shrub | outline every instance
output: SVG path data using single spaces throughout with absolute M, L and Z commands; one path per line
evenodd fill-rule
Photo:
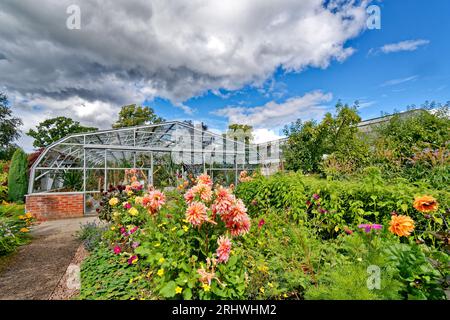
M 9 171 L 8 178 L 8 184 L 9 200 L 15 202 L 24 200 L 24 197 L 27 192 L 28 181 L 27 166 L 28 168 L 27 160 L 27 156 L 22 149 L 17 149 L 14 153 Z
M 81 225 L 79 230 L 76 234 L 77 238 L 82 242 L 84 246 L 88 251 L 92 251 L 99 246 L 99 244 L 101 241 L 103 232 L 107 230 L 107 226 L 103 226 L 94 222 L 90 222 L 92 223 L 88 223 Z
M 392 212 L 396 212 L 410 216 L 416 221 L 418 229 L 436 232 L 446 230 L 446 224 L 450 223 L 446 211 L 450 206 L 450 194 L 443 190 L 431 190 L 422 185 L 415 186 L 403 180 L 392 182 L 383 181 L 377 168 L 367 168 L 364 179 L 349 181 L 329 181 L 310 176 L 304 176 L 298 173 L 279 174 L 269 177 L 260 177 L 248 182 L 239 184 L 236 190 L 236 195 L 244 200 L 247 205 L 251 215 L 259 215 L 267 211 L 271 208 L 282 210 L 295 221 L 306 223 L 319 230 L 324 238 L 333 237 L 344 232 L 345 228 L 352 228 L 363 223 L 381 223 L 390 217 Z M 412 207 L 415 196 L 427 194 L 434 196 L 440 204 L 438 211 L 433 215 L 422 214 Z M 420 235 L 434 242 L 433 237 L 428 233 Z

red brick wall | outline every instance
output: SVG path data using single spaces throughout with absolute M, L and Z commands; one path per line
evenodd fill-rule
M 26 195 L 26 210 L 37 216 L 38 220 L 50 220 L 67 218 L 80 217 L 84 215 L 84 199 L 83 194 L 46 194 Z

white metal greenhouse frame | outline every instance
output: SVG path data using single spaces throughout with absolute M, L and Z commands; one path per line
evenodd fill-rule
M 264 170 L 268 167 L 277 166 L 280 161 L 280 149 L 278 141 L 258 145 L 246 143 L 238 137 L 220 135 L 204 129 L 203 125 L 194 125 L 188 122 L 174 121 L 156 124 L 83 133 L 70 135 L 48 146 L 41 154 L 31 168 L 28 194 L 83 193 L 86 201 L 86 194 L 93 193 L 100 193 L 101 189 L 108 190 L 108 172 L 114 170 L 123 170 L 135 168 L 147 173 L 147 182 L 153 185 L 154 158 L 164 154 L 169 155 L 172 163 L 189 168 L 195 168 L 199 171 L 208 172 L 214 178 L 214 171 L 234 171 L 234 184 L 238 183 L 237 177 L 240 171 L 258 168 Z M 64 192 L 64 182 L 62 176 L 73 170 L 80 174 L 82 183 L 80 190 Z M 103 172 L 103 185 L 96 188 L 87 188 L 87 181 L 91 171 L 98 172 Z

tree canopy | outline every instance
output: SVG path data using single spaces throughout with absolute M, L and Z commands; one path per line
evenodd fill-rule
M 284 154 L 286 161 L 286 168 L 292 170 L 301 170 L 304 172 L 318 172 L 322 161 L 325 155 L 332 155 L 338 158 L 352 159 L 358 162 L 367 152 L 367 147 L 359 138 L 357 125 L 361 120 L 357 112 L 357 102 L 352 106 L 338 102 L 336 106 L 336 110 L 335 115 L 327 113 L 319 124 L 317 121 L 312 120 L 304 122 L 299 119 L 295 122 L 284 128 L 284 132 L 289 138 L 284 150 Z
M 227 137 L 228 136 L 232 138 L 236 138 L 240 141 L 245 141 L 245 143 L 250 143 L 253 139 L 253 133 L 252 135 L 253 128 L 252 126 L 243 124 L 230 124 L 228 127 Z
M 16 117 L 12 117 L 12 112 L 8 104 L 9 104 L 6 94 L 0 92 L 0 159 L 8 160 L 11 158 L 12 154 L 17 147 L 13 142 L 20 137 L 19 127 L 23 124 L 21 119 Z
M 156 115 L 153 109 L 149 107 L 137 106 L 136 104 L 127 105 L 122 107 L 119 113 L 119 119 L 111 126 L 114 128 L 118 128 L 129 127 L 147 124 L 153 124 L 160 123 L 166 120 Z
M 27 134 L 35 139 L 33 143 L 33 147 L 39 148 L 46 147 L 52 143 L 70 134 L 95 131 L 99 128 L 83 126 L 78 122 L 66 117 L 59 117 L 48 119 L 40 123 L 36 128 L 36 130 L 30 129 Z

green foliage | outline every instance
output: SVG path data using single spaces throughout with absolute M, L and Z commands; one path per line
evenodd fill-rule
M 55 142 L 71 134 L 78 133 L 89 132 L 99 130 L 94 127 L 88 127 L 80 125 L 80 123 L 69 118 L 60 116 L 62 117 L 59 117 L 48 119 L 38 124 L 36 130 L 30 129 L 27 133 L 27 135 L 35 139 L 32 146 L 39 148 L 46 147 Z
M 151 289 L 144 273 L 139 269 L 134 266 L 128 266 L 125 259 L 117 259 L 110 249 L 101 244 L 83 263 L 81 267 L 81 287 L 79 299 L 96 300 L 104 300 L 108 299 L 113 300 L 121 299 L 125 300 L 136 299 L 152 299 Z
M 27 173 L 28 166 L 28 162 L 26 153 L 21 149 L 17 149 L 15 152 L 11 161 L 11 164 L 8 175 L 8 197 L 10 201 L 23 201 L 24 197 L 27 192 L 28 182 L 28 171 Z
M 100 241 L 97 235 L 91 258 L 82 266 L 82 288 L 80 298 L 87 299 L 327 299 L 335 300 L 350 299 L 366 300 L 445 299 L 444 291 L 448 286 L 448 269 L 449 257 L 447 251 L 449 193 L 443 190 L 431 190 L 422 185 L 411 185 L 404 180 L 384 181 L 379 167 L 366 167 L 359 180 L 347 181 L 325 180 L 296 173 L 274 175 L 268 178 L 256 175 L 236 187 L 235 195 L 245 201 L 249 214 L 253 217 L 249 233 L 242 237 L 233 237 L 229 260 L 225 263 L 213 263 L 218 237 L 227 233 L 226 228 L 218 217 L 214 218 L 217 225 L 209 223 L 195 228 L 186 219 L 186 203 L 182 193 L 176 190 L 165 194 L 167 203 L 155 213 L 149 214 L 148 208 L 142 207 L 144 191 L 139 187 L 115 190 L 104 196 L 103 206 L 108 208 L 110 225 L 102 234 Z M 414 218 L 416 230 L 408 237 L 399 237 L 388 230 L 392 211 Z M 425 194 L 431 195 L 438 199 L 439 210 L 423 214 L 412 207 L 415 197 Z M 380 286 L 370 287 L 373 267 L 379 268 Z M 211 272 L 211 283 L 207 285 L 201 281 L 199 270 Z M 366 231 L 361 223 L 378 223 L 377 229 Z M 96 233 L 94 226 L 91 231 L 84 230 L 87 239 Z
M 0 148 L 0 161 L 10 161 L 15 151 L 19 148 L 16 144 L 12 143 L 7 146 L 3 148 Z
M 366 233 L 362 231 L 355 232 L 351 235 L 343 235 L 336 240 L 336 244 L 339 250 L 334 260 L 338 261 L 337 265 L 331 265 L 325 267 L 316 284 L 309 287 L 305 295 L 306 299 L 323 300 L 381 300 L 402 299 L 400 292 L 404 286 L 401 282 L 397 280 L 398 271 L 393 263 L 390 263 L 385 249 L 396 244 L 399 240 L 384 230 L 381 233 L 373 231 Z M 376 282 L 369 277 L 374 275 L 371 268 L 376 268 L 379 275 L 379 287 L 374 285 Z
M 228 131 L 225 135 L 234 140 L 235 138 L 239 141 L 247 143 L 247 144 L 251 142 L 254 138 L 252 133 L 253 129 L 253 127 L 249 125 L 241 124 L 230 124 L 228 127 Z
M 83 184 L 83 173 L 82 171 L 74 170 L 68 170 L 64 173 L 63 178 L 63 184 L 67 191 L 78 191 L 82 190 Z
M 445 225 L 438 214 L 445 214 L 446 209 L 450 207 L 450 195 L 447 191 L 429 189 L 425 186 L 415 186 L 401 180 L 386 182 L 382 179 L 378 168 L 369 167 L 365 170 L 364 177 L 359 180 L 347 181 L 330 181 L 310 176 L 304 176 L 299 173 L 277 174 L 270 177 L 259 177 L 249 182 L 238 184 L 236 191 L 236 195 L 244 200 L 252 216 L 260 215 L 272 208 L 282 210 L 296 221 L 314 226 L 325 238 L 334 237 L 348 227 L 352 228 L 362 223 L 383 223 L 394 211 L 412 217 L 416 222 L 418 228 L 436 232 L 445 230 Z M 440 205 L 439 211 L 429 219 L 411 207 L 415 196 L 428 194 L 437 198 Z M 428 241 L 434 241 L 431 236 L 427 235 Z M 450 223 L 448 216 L 445 220 Z
M 0 202 L 7 200 L 8 196 L 8 185 L 7 181 L 9 168 L 9 164 L 7 162 L 3 161 L 0 160 Z
M 0 205 L 0 257 L 15 251 L 17 247 L 26 243 L 31 239 L 28 233 L 29 229 L 28 229 L 33 223 L 35 219 L 31 214 L 24 214 L 24 205 L 4 203 Z
M 247 259 L 244 260 L 249 279 L 246 296 L 247 299 L 299 299 L 303 297 L 305 291 L 316 279 L 316 275 L 321 273 L 322 269 L 330 264 L 336 255 L 336 247 L 332 244 L 323 242 L 310 230 L 294 223 L 279 210 L 270 210 L 269 212 L 254 219 L 250 237 L 243 238 L 243 246 L 239 247 Z
M 7 97 L 4 93 L 0 92 L 0 160 L 9 160 L 15 148 L 15 146 L 11 143 L 15 140 L 20 136 L 19 128 L 22 124 L 22 119 L 12 116 L 12 111 L 11 111 Z
M 113 124 L 113 128 L 118 128 L 129 127 L 147 124 L 153 124 L 160 123 L 164 121 L 164 119 L 156 115 L 153 109 L 149 107 L 144 107 L 133 104 L 131 105 L 127 105 L 122 107 L 119 113 L 119 119 Z
M 431 104 L 429 108 L 415 110 L 411 110 L 405 113 L 392 115 L 389 121 L 375 127 L 371 135 L 372 153 L 370 161 L 375 165 L 383 169 L 383 175 L 389 178 L 402 177 L 414 182 L 427 183 L 431 188 L 446 189 L 450 179 L 450 153 L 449 149 L 450 133 L 449 103 L 443 106 Z
M 284 133 L 290 137 L 283 150 L 287 169 L 296 171 L 300 170 L 305 173 L 316 173 L 321 171 L 321 165 L 324 155 L 332 155 L 335 160 L 351 163 L 354 167 L 358 167 L 364 162 L 368 152 L 368 146 L 361 137 L 356 126 L 361 120 L 357 113 L 357 105 L 350 107 L 339 102 L 336 106 L 336 116 L 328 112 L 320 123 L 313 121 L 302 122 L 300 119 L 290 125 L 285 127 Z
M 377 137 L 378 147 L 382 147 L 393 152 L 394 157 L 404 159 L 410 158 L 413 154 L 415 149 L 422 150 L 426 148 L 439 148 L 445 146 L 450 140 L 450 119 L 448 116 L 449 106 L 447 105 L 440 108 L 433 113 L 426 110 L 418 110 L 410 111 L 409 114 L 394 114 L 391 119 L 385 123 L 375 128 L 375 132 Z M 384 145 L 380 146 L 381 142 Z
M 439 300 L 447 298 L 443 289 L 444 282 L 448 287 L 447 279 L 450 275 L 448 267 L 450 261 L 449 256 L 443 253 L 437 253 L 438 260 L 430 260 L 425 253 L 430 249 L 424 250 L 415 244 L 398 244 L 390 246 L 386 249 L 390 255 L 390 260 L 394 262 L 399 272 L 398 278 L 405 284 L 405 288 L 400 292 L 405 299 L 414 300 Z M 436 268 L 437 264 L 442 267 Z

